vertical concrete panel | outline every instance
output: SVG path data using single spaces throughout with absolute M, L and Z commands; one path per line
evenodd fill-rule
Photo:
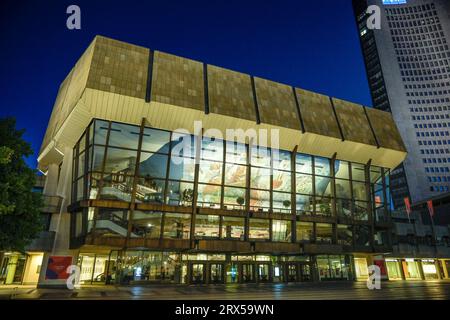
M 205 107 L 203 69 L 203 64 L 196 61 L 157 51 L 154 55 L 151 95 L 151 100 L 154 101 L 204 111 Z
M 255 77 L 255 84 L 261 122 L 279 126 L 287 127 L 293 129 L 301 130 L 300 120 L 296 108 L 295 99 L 293 94 L 292 87 L 271 81 Z
M 254 101 L 253 93 L 250 76 L 239 72 L 229 70 L 214 66 L 208 65 L 208 88 L 209 94 L 210 112 L 248 120 L 256 122 L 255 102 Z
M 306 132 L 320 134 L 320 135 L 329 136 L 336 138 L 341 139 L 340 129 L 339 129 L 329 97 L 309 91 L 296 88 L 299 105 L 303 120 Z

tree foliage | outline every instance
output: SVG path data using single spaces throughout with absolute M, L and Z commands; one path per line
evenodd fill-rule
M 25 247 L 38 235 L 42 225 L 40 215 L 40 210 L 43 204 L 42 196 L 32 191 L 36 177 L 36 171 L 28 167 L 23 157 L 31 156 L 32 152 L 31 146 L 22 138 L 24 130 L 16 130 L 16 122 L 14 118 L 4 118 L 0 120 L 0 250 L 24 251 Z

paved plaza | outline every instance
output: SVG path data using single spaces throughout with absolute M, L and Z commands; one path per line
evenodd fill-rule
M 328 300 L 339 299 L 350 300 L 354 299 L 369 300 L 400 299 L 437 299 L 446 300 L 450 299 L 450 281 L 400 281 L 382 282 L 381 290 L 368 290 L 364 282 L 329 282 L 285 284 L 210 285 L 197 286 L 175 285 L 123 286 L 84 286 L 73 291 L 62 289 L 40 289 L 30 286 L 0 286 L 0 299 L 41 299 L 46 300 L 65 299 L 109 300 L 113 299 L 126 300 L 134 299 L 155 300 L 203 300 L 208 299 L 231 300 L 269 300 L 273 299 L 290 300 Z

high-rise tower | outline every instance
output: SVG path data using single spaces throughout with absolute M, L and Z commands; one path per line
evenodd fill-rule
M 391 184 L 394 207 L 403 207 L 403 198 L 409 196 L 415 202 L 447 192 L 450 187 L 450 81 L 450 1 L 446 0 L 352 0 L 373 103 L 375 108 L 391 112 L 408 150 L 408 155 L 404 163 L 392 172 Z M 367 26 L 367 20 L 370 15 L 366 11 L 369 5 L 378 5 L 381 9 L 381 29 L 370 30 Z

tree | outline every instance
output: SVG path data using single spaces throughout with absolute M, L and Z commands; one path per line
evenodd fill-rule
M 42 229 L 42 224 L 40 216 L 40 210 L 43 204 L 42 195 L 31 191 L 35 183 L 36 171 L 28 167 L 25 162 L 24 157 L 30 156 L 33 153 L 31 147 L 23 138 L 24 130 L 16 130 L 16 122 L 14 118 L 4 118 L 0 120 L 0 251 L 18 251 L 23 252 L 26 246 L 29 245 Z

